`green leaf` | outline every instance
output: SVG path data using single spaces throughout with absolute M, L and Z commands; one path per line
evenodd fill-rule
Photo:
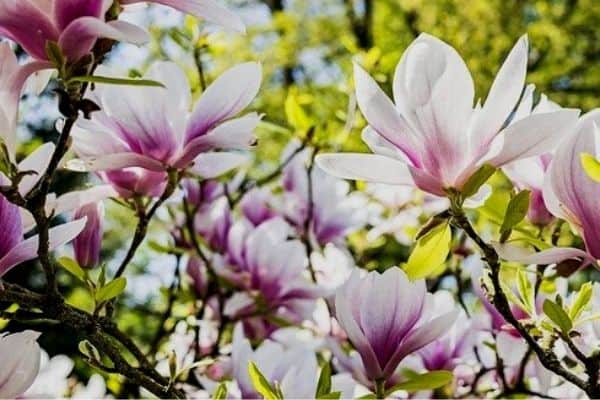
M 331 368 L 329 363 L 327 362 L 322 367 L 317 386 L 316 393 L 316 398 L 321 398 L 325 395 L 331 392 Z
M 421 237 L 418 241 L 403 269 L 411 280 L 419 279 L 428 276 L 439 268 L 445 261 L 450 250 L 451 240 L 451 230 L 450 226 L 447 222 L 437 226 Z
M 325 394 L 321 395 L 318 399 L 323 400 L 337 400 L 341 398 L 341 396 L 342 392 L 338 391 L 334 392 L 332 392 Z
M 250 361 L 248 365 L 249 376 L 254 387 L 263 397 L 265 399 L 282 399 L 277 392 L 271 385 L 269 382 L 260 371 L 254 362 Z
M 79 342 L 78 347 L 79 351 L 84 355 L 89 358 L 100 362 L 101 358 L 100 354 L 97 349 L 92 343 L 87 340 L 84 340 Z
M 85 282 L 87 274 L 77 262 L 77 261 L 69 257 L 62 257 L 58 259 L 58 263 L 65 269 L 81 281 Z
M 600 161 L 592 155 L 588 153 L 582 153 L 580 156 L 581 163 L 585 171 L 590 178 L 596 181 L 600 182 Z
M 394 386 L 386 392 L 386 396 L 391 394 L 396 391 L 402 390 L 410 393 L 425 390 L 433 390 L 444 386 L 451 382 L 453 378 L 452 372 L 441 370 L 439 371 L 433 371 L 422 374 Z
M 370 393 L 362 396 L 358 397 L 358 400 L 366 400 L 377 399 L 376 395 L 372 393 Z
M 573 326 L 572 322 L 568 315 L 561 306 L 555 303 L 548 299 L 546 299 L 543 304 L 543 310 L 546 316 L 559 327 L 563 334 L 567 335 Z
M 489 164 L 484 164 L 471 176 L 463 186 L 461 192 L 464 198 L 468 198 L 472 196 L 477 193 L 480 188 L 496 171 L 496 167 Z
M 517 270 L 517 280 L 519 293 L 529 315 L 533 315 L 535 311 L 535 305 L 534 307 L 535 297 L 534 288 L 527 276 L 526 272 L 521 269 Z
M 96 76 L 77 76 L 70 79 L 71 81 L 93 83 L 98 83 L 116 85 L 140 86 L 151 87 L 161 87 L 165 88 L 163 84 L 157 81 L 145 79 L 114 78 L 114 77 L 99 76 L 95 75 Z
M 504 237 L 518 224 L 524 219 L 528 211 L 529 203 L 530 191 L 526 190 L 523 190 L 510 199 L 500 231 L 501 235 Z M 503 241 L 509 238 L 505 237 Z
M 96 294 L 96 299 L 98 303 L 104 302 L 116 297 L 120 295 L 124 290 L 127 284 L 127 281 L 125 277 L 120 277 L 115 279 L 99 289 Z
M 298 94 L 296 88 L 291 88 L 286 98 L 284 106 L 286 117 L 289 124 L 298 130 L 304 130 L 308 129 L 311 125 L 310 119 L 300 104 L 298 100 Z
M 212 397 L 213 400 L 222 400 L 227 398 L 227 388 L 224 382 L 219 384 Z
M 574 301 L 572 306 L 570 307 L 568 315 L 572 321 L 575 321 L 589 304 L 591 300 L 593 292 L 593 288 L 591 282 L 585 282 L 581 287 Z

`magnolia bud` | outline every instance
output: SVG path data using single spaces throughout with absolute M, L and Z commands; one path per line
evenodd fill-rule
M 92 203 L 84 205 L 75 212 L 74 219 L 78 219 L 83 217 L 87 217 L 86 225 L 82 231 L 73 242 L 75 258 L 81 267 L 86 268 L 93 268 L 99 265 L 103 228 L 103 207 L 101 203 Z

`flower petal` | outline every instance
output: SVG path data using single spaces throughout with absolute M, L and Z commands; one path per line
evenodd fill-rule
M 59 30 L 63 30 L 73 21 L 81 17 L 88 16 L 98 18 L 100 17 L 103 10 L 103 6 L 104 0 L 63 0 L 59 1 L 53 1 L 54 10 L 53 11 L 55 20 L 58 26 Z
M 55 144 L 47 142 L 39 147 L 31 154 L 21 161 L 18 166 L 19 171 L 23 172 L 26 171 L 31 171 L 35 174 L 29 174 L 24 176 L 21 181 L 18 188 L 21 195 L 24 196 L 32 189 L 44 173 L 54 152 Z
M 231 117 L 243 110 L 255 97 L 260 87 L 262 76 L 261 64 L 253 62 L 248 62 L 232 67 L 219 76 L 204 92 L 197 103 L 188 123 L 186 135 L 186 144 L 195 138 L 205 134 L 218 122 Z
M 596 260 L 584 251 L 579 249 L 566 247 L 558 247 L 552 248 L 538 252 L 509 243 L 504 243 L 492 242 L 492 245 L 500 257 L 508 261 L 513 261 L 525 264 L 537 264 L 544 265 L 555 264 L 566 260 L 573 259 L 581 260 L 583 267 L 596 262 Z
M 355 63 L 354 66 L 354 78 L 356 89 L 356 95 L 358 104 L 363 114 L 373 129 L 384 138 L 407 155 L 414 164 L 418 163 L 418 155 L 414 153 L 413 134 L 409 126 L 397 110 L 392 102 L 362 67 Z
M 498 72 L 481 111 L 475 121 L 470 134 L 474 136 L 473 140 L 480 143 L 489 143 L 495 135 L 499 132 L 503 125 L 509 117 L 520 97 L 524 86 L 527 66 L 528 50 L 528 43 L 527 36 L 523 35 L 514 46 Z
M 71 22 L 67 28 L 61 34 L 59 40 L 59 45 L 66 57 L 71 60 L 75 61 L 90 52 L 94 44 L 98 38 L 104 38 L 141 45 L 147 42 L 149 38 L 146 31 L 132 24 L 120 20 L 105 22 L 97 18 L 91 17 L 81 17 Z
M 21 242 L 11 249 L 5 256 L 0 259 L 0 278 L 14 267 L 26 261 L 31 260 L 37 257 L 39 242 L 39 237 L 36 235 Z M 83 229 L 86 223 L 86 217 L 78 220 L 54 227 L 49 230 L 49 250 L 53 250 L 74 239 Z
M 151 158 L 135 153 L 115 153 L 102 156 L 71 160 L 67 164 L 67 168 L 76 171 L 83 172 L 106 171 L 111 171 L 129 167 L 139 167 L 154 171 L 160 172 L 165 170 L 163 164 Z
M 225 28 L 236 32 L 245 33 L 246 29 L 244 24 L 239 16 L 219 4 L 213 0 L 121 0 L 121 4 L 130 4 L 142 2 L 150 2 L 165 5 L 206 20 L 208 22 L 217 24 Z
M 495 166 L 501 166 L 515 160 L 551 152 L 560 140 L 571 133 L 577 122 L 580 110 L 572 109 L 563 109 L 557 112 L 534 114 L 508 126 L 495 138 L 490 151 L 483 159 Z
M 191 171 L 205 179 L 215 178 L 247 162 L 249 158 L 247 154 L 230 152 L 210 152 L 208 153 L 200 154 L 194 161 Z
M 326 172 L 338 178 L 399 185 L 415 185 L 408 170 L 407 165 L 395 159 L 381 155 L 358 153 L 338 153 L 336 154 L 321 154 L 316 157 L 316 162 L 319 167 Z

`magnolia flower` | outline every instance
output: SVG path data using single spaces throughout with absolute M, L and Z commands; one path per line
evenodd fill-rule
M 449 189 L 461 190 L 469 178 L 485 163 L 500 167 L 514 160 L 546 153 L 560 137 L 574 125 L 578 116 L 578 110 L 563 110 L 532 115 L 503 128 L 506 121 L 519 99 L 524 85 L 527 60 L 527 37 L 522 37 L 513 48 L 499 71 L 483 106 L 473 106 L 474 88 L 471 76 L 464 62 L 454 49 L 440 40 L 422 33 L 408 48 L 397 66 L 393 86 L 395 104 L 391 102 L 370 76 L 356 64 L 354 71 L 357 101 L 369 125 L 363 132 L 363 139 L 375 154 L 330 154 L 317 156 L 317 162 L 324 170 L 338 177 L 393 184 L 415 185 L 424 191 L 443 197 Z
M 431 371 L 438 370 L 454 370 L 457 366 L 466 361 L 473 344 L 474 339 L 471 333 L 472 328 L 472 324 L 465 312 L 461 310 L 456 321 L 448 331 L 440 337 L 421 349 L 419 354 L 426 369 Z M 441 312 L 445 311 L 449 312 L 455 309 L 455 302 L 452 294 L 446 291 L 439 291 L 434 294 L 434 302 L 435 308 Z
M 282 184 L 284 191 L 281 208 L 287 220 L 292 222 L 301 233 L 307 234 L 320 245 L 339 242 L 349 233 L 363 225 L 367 215 L 363 212 L 365 204 L 359 193 L 348 194 L 350 189 L 348 183 L 331 177 L 318 168 L 312 167 L 310 179 L 308 174 L 307 163 L 310 154 L 308 150 L 304 150 L 295 156 L 283 169 Z M 292 152 L 301 144 L 297 141 L 292 141 L 284 152 L 282 159 L 287 159 Z M 309 232 L 304 232 L 308 220 L 308 224 Z
M 48 43 L 57 43 L 67 60 L 74 62 L 89 53 L 98 39 L 103 38 L 132 43 L 140 45 L 149 39 L 147 32 L 141 28 L 122 20 L 105 21 L 105 15 L 113 4 L 113 0 L 1 0 L 0 5 L 0 34 L 20 44 L 30 56 L 37 60 L 46 61 L 46 67 L 50 66 L 49 57 L 46 50 Z M 218 24 L 235 31 L 244 32 L 245 28 L 240 18 L 212 0 L 119 0 L 122 5 L 144 2 L 163 4 Z
M 71 62 L 76 61 L 91 51 L 97 39 L 104 38 L 140 44 L 148 41 L 148 35 L 143 29 L 123 21 L 105 21 L 105 14 L 112 5 L 112 1 L 106 0 L 1 0 L 0 5 L 0 34 L 5 36 L 21 45 L 30 56 L 37 60 L 50 62 L 46 49 L 49 42 L 56 43 L 60 48 L 64 56 Z
M 88 203 L 77 210 L 74 215 L 74 219 L 86 218 L 86 224 L 83 230 L 73 241 L 73 245 L 75 258 L 81 267 L 88 268 L 93 268 L 99 265 L 102 240 L 104 211 L 102 203 Z
M 432 296 L 427 293 L 424 280 L 410 282 L 404 272 L 396 267 L 391 267 L 382 274 L 374 271 L 361 278 L 359 272 L 355 270 L 347 282 L 336 292 L 335 305 L 337 319 L 346 332 L 349 339 L 360 355 L 368 378 L 372 381 L 379 380 L 386 380 L 392 376 L 401 361 L 407 356 L 415 352 L 441 336 L 450 328 L 457 316 L 457 311 L 452 311 L 433 318 Z
M 41 356 L 39 372 L 33 383 L 22 397 L 30 399 L 53 398 L 63 398 L 67 393 L 69 386 L 69 378 L 74 366 L 74 362 L 68 357 L 62 354 L 56 355 L 51 358 L 44 350 L 41 350 Z
M 548 210 L 555 216 L 568 221 L 573 230 L 583 238 L 585 245 L 585 250 L 564 247 L 552 248 L 536 253 L 529 249 L 519 247 L 511 243 L 495 244 L 495 248 L 503 259 L 530 264 L 553 264 L 569 259 L 580 259 L 582 267 L 591 264 L 595 264 L 600 257 L 600 222 L 597 217 L 600 204 L 600 185 L 587 175 L 581 163 L 580 157 L 581 153 L 590 153 L 596 155 L 600 139 L 600 108 L 583 116 L 575 128 L 575 132 L 558 147 L 549 168 L 543 188 L 543 197 Z
M 33 62 L 20 66 L 16 57 L 8 43 L 4 42 L 0 44 L 0 141 L 6 145 L 11 161 L 15 161 L 16 145 L 16 131 L 18 106 L 22 91 L 26 81 L 31 74 L 42 69 L 47 68 L 46 64 L 38 62 Z M 0 12 L 0 20 L 5 16 Z M 0 11 L 4 4 L 0 2 Z M 2 31 L 0 27 L 0 35 Z
M 257 113 L 251 113 L 239 118 L 232 118 L 248 105 L 256 95 L 261 82 L 261 66 L 256 63 L 245 63 L 229 69 L 207 88 L 190 115 L 191 91 L 186 76 L 176 64 L 169 62 L 158 62 L 151 67 L 145 77 L 164 83 L 165 87 L 117 87 L 113 85 L 98 85 L 91 98 L 103 109 L 93 114 L 91 120 L 79 119 L 73 133 L 74 149 L 84 163 L 71 163 L 76 167 L 83 167 L 91 171 L 113 171 L 131 167 L 139 167 L 158 172 L 163 172 L 169 169 L 184 169 L 189 167 L 192 172 L 206 179 L 216 177 L 246 162 L 246 157 L 233 150 L 247 150 L 253 141 L 253 131 L 261 118 Z
M 315 396 L 319 370 L 314 351 L 307 351 L 305 347 L 292 347 L 286 348 L 283 344 L 270 340 L 265 340 L 256 350 L 252 349 L 250 342 L 244 335 L 242 326 L 238 324 L 234 330 L 232 357 L 233 375 L 239 387 L 242 398 L 256 398 L 260 397 L 253 385 L 248 372 L 248 366 L 250 361 L 254 362 L 260 371 L 271 384 L 278 383 L 285 398 L 311 398 Z
M 161 172 L 153 171 L 138 167 L 131 167 L 115 170 L 103 171 L 98 173 L 99 177 L 105 182 L 112 186 L 121 198 L 129 198 L 137 196 L 158 197 L 163 193 L 168 179 L 167 173 L 162 171 Z
M 0 232 L 1 241 L 0 242 L 0 278 L 13 268 L 19 264 L 37 257 L 39 238 L 37 235 L 24 239 L 23 235 L 24 231 L 20 214 L 19 207 L 9 202 L 4 196 L 0 195 Z M 52 250 L 72 240 L 81 232 L 84 227 L 86 222 L 85 217 L 75 221 L 54 227 L 49 230 L 49 249 Z
M 551 222 L 553 218 L 552 214 L 548 210 L 544 202 L 543 195 L 543 184 L 545 175 L 552 158 L 551 154 L 548 153 L 537 156 L 518 160 L 503 167 L 503 171 L 516 186 L 521 190 L 526 189 L 531 192 L 528 213 L 528 218 L 532 223 L 543 226 Z M 514 123 L 529 115 L 555 111 L 560 109 L 560 106 L 550 100 L 543 94 L 538 102 L 533 108 L 533 101 L 534 85 L 528 85 L 521 101 L 518 107 L 515 111 L 510 123 Z
M 255 228 L 245 221 L 234 224 L 229 233 L 226 257 L 216 257 L 213 264 L 219 274 L 244 291 L 235 294 L 226 305 L 225 310 L 226 315 L 242 318 L 251 316 L 259 310 L 269 315 L 276 313 L 278 317 L 297 324 L 308 317 L 314 308 L 314 300 L 321 295 L 322 290 L 310 282 L 305 275 L 307 263 L 304 246 L 300 241 L 286 239 L 291 232 L 290 226 L 280 218 L 274 218 Z M 256 324 L 255 329 L 270 329 L 273 327 Z
M 216 0 L 118 0 L 121 4 L 125 5 L 137 3 L 151 3 L 160 4 L 171 7 L 183 12 L 222 26 L 223 27 L 232 31 L 244 33 L 245 29 L 244 24 L 238 15 L 221 6 Z
M 0 364 L 0 398 L 8 399 L 17 397 L 21 395 L 31 386 L 39 371 L 41 355 L 41 349 L 36 341 L 40 333 L 28 330 L 23 332 L 10 334 L 4 333 L 0 334 L 0 355 L 2 355 L 2 361 Z

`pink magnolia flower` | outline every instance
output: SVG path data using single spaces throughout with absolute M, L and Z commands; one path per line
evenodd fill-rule
M 442 41 L 427 34 L 421 34 L 407 49 L 397 67 L 393 84 L 395 105 L 363 69 L 356 64 L 354 71 L 357 101 L 369 125 L 363 132 L 363 139 L 375 154 L 326 154 L 318 156 L 317 162 L 326 171 L 338 177 L 392 184 L 414 185 L 427 192 L 444 197 L 448 188 L 461 190 L 469 177 L 485 163 L 500 167 L 514 160 L 546 153 L 560 137 L 574 125 L 578 116 L 578 110 L 563 110 L 532 115 L 503 128 L 506 121 L 519 99 L 524 85 L 527 60 L 527 39 L 523 36 L 513 48 L 499 71 L 483 106 L 477 105 L 473 108 L 474 86 L 471 76 L 464 62 L 454 49 Z
M 0 397 L 5 399 L 16 398 L 23 394 L 33 383 L 38 373 L 40 367 L 41 353 L 40 347 L 36 340 L 40 335 L 40 333 L 28 330 L 18 333 L 8 334 L 4 333 L 0 334 L 0 354 L 2 358 L 0 365 Z
M 73 132 L 74 148 L 81 160 L 70 165 L 93 171 L 118 171 L 124 168 L 138 167 L 157 172 L 163 172 L 171 168 L 187 169 L 205 179 L 216 177 L 246 162 L 246 156 L 237 151 L 248 149 L 253 141 L 253 131 L 261 118 L 257 113 L 251 113 L 239 118 L 232 118 L 247 106 L 257 94 L 261 79 L 261 66 L 251 62 L 238 65 L 226 71 L 206 89 L 190 114 L 191 92 L 186 76 L 176 64 L 169 62 L 157 62 L 151 68 L 145 77 L 164 83 L 165 87 L 119 87 L 108 85 L 98 85 L 91 98 L 103 109 L 93 114 L 91 120 L 79 119 Z
M 77 210 L 74 215 L 74 219 L 86 218 L 86 225 L 80 234 L 74 239 L 73 244 L 75 258 L 82 268 L 93 268 L 99 265 L 102 241 L 104 210 L 102 202 L 99 203 L 89 203 L 84 205 Z
M 543 226 L 548 224 L 553 220 L 553 216 L 548 210 L 544 202 L 543 195 L 543 188 L 544 178 L 552 157 L 551 153 L 547 153 L 538 156 L 517 160 L 503 167 L 503 171 L 515 185 L 521 190 L 526 189 L 531 191 L 530 201 L 528 213 L 528 219 L 534 224 Z M 534 85 L 528 85 L 522 99 L 511 120 L 511 124 L 516 122 L 532 114 L 545 113 L 560 110 L 560 106 L 550 100 L 543 94 L 534 108 L 533 103 Z
M 112 186 L 121 198 L 130 198 L 136 196 L 158 197 L 163 193 L 167 183 L 168 177 L 166 172 L 151 171 L 140 167 L 129 167 L 116 170 L 111 170 L 98 172 L 98 176 L 105 182 Z
M 0 278 L 13 268 L 19 264 L 37 257 L 39 241 L 38 234 L 27 239 L 22 238 L 24 232 L 19 207 L 9 202 L 4 196 L 0 195 L 0 232 L 1 241 L 0 242 Z M 85 218 L 54 227 L 49 230 L 49 248 L 52 250 L 72 240 L 81 232 L 84 227 L 86 222 Z
M 259 346 L 253 350 L 249 340 L 244 335 L 242 326 L 238 324 L 234 329 L 232 354 L 233 376 L 240 389 L 241 398 L 248 399 L 260 397 L 253 385 L 248 372 L 248 366 L 250 361 L 254 362 L 266 379 L 272 384 L 276 382 L 280 385 L 285 398 L 295 398 L 300 399 L 313 398 L 316 392 L 319 369 L 315 353 L 301 346 L 287 347 L 281 343 L 267 339 Z
M 597 155 L 600 132 L 600 110 L 596 109 L 583 116 L 576 126 L 574 134 L 569 136 L 557 149 L 548 171 L 543 188 L 543 197 L 548 210 L 555 216 L 568 221 L 573 230 L 583 238 L 585 245 L 585 250 L 565 247 L 555 247 L 536 253 L 530 249 L 519 247 L 511 243 L 495 244 L 495 248 L 503 259 L 530 264 L 553 264 L 569 259 L 580 259 L 582 267 L 591 264 L 595 264 L 600 258 L 600 224 L 597 217 L 600 204 L 600 185 L 587 175 L 581 163 L 580 156 L 583 152 Z
M 46 48 L 48 42 L 57 43 L 66 58 L 70 61 L 76 61 L 91 51 L 98 38 L 142 44 L 148 40 L 148 33 L 141 28 L 121 20 L 105 21 L 105 15 L 112 5 L 114 0 L 0 0 L 0 34 L 5 36 L 18 43 L 34 58 L 41 61 L 49 61 Z M 246 28 L 239 17 L 212 0 L 119 0 L 122 5 L 144 2 L 162 4 L 213 22 L 235 31 L 244 32 Z
M 286 219 L 292 223 L 300 234 L 308 235 L 310 239 L 321 245 L 329 243 L 339 243 L 348 234 L 364 225 L 366 217 L 364 200 L 359 193 L 349 193 L 350 189 L 347 182 L 332 177 L 316 166 L 311 170 L 309 179 L 307 163 L 310 154 L 308 150 L 304 150 L 295 156 L 284 168 L 282 177 L 283 195 L 281 203 L 282 212 Z M 286 159 L 301 144 L 297 141 L 292 141 L 285 150 L 282 159 Z M 308 232 L 304 231 L 308 225 Z
M 402 360 L 409 355 L 417 351 L 441 336 L 451 327 L 458 313 L 454 310 L 433 318 L 432 296 L 427 293 L 424 280 L 410 282 L 404 272 L 396 267 L 391 267 L 382 274 L 374 271 L 361 278 L 358 271 L 354 271 L 348 281 L 336 292 L 335 305 L 337 319 L 346 332 L 349 339 L 360 355 L 368 378 L 373 381 L 380 379 L 386 380 L 391 377 Z
M 105 14 L 112 4 L 112 1 L 104 0 L 1 0 L 0 5 L 0 34 L 5 36 L 21 45 L 30 56 L 37 60 L 44 61 L 49 61 L 46 49 L 47 43 L 52 42 L 57 43 L 66 58 L 71 61 L 76 61 L 91 51 L 98 38 L 104 38 L 141 44 L 147 41 L 148 35 L 143 29 L 123 21 L 105 21 Z
M 245 221 L 234 224 L 229 233 L 227 251 L 225 257 L 215 259 L 213 264 L 219 274 L 242 290 L 232 297 L 225 307 L 225 314 L 239 318 L 247 318 L 260 311 L 269 315 L 275 315 L 290 322 L 299 323 L 305 318 L 309 317 L 315 306 L 315 299 L 322 295 L 322 290 L 312 283 L 306 275 L 307 260 L 303 244 L 297 240 L 287 240 L 292 228 L 280 218 L 274 218 L 256 227 Z M 268 332 L 272 328 L 258 324 L 254 327 L 264 333 L 263 328 Z

